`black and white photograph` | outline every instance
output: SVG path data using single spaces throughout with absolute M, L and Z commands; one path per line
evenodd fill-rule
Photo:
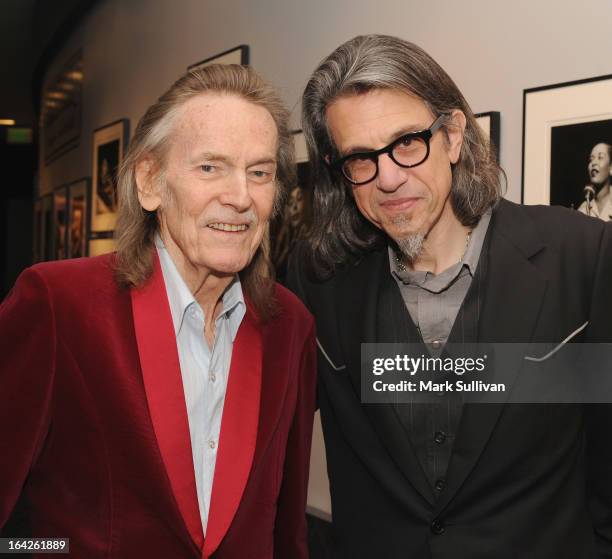
M 309 172 L 308 157 L 303 133 L 297 130 L 294 134 L 297 168 L 297 182 L 289 189 L 284 206 L 271 224 L 271 249 L 272 259 L 275 269 L 277 281 L 284 283 L 286 276 L 289 256 L 297 241 L 306 238 L 312 219 L 312 189 Z
M 565 206 L 608 221 L 612 213 L 612 202 L 609 198 L 610 182 L 610 155 L 612 140 L 612 76 L 607 75 L 587 79 L 524 90 L 523 105 L 523 177 L 522 201 L 527 204 L 548 204 Z
M 122 160 L 127 145 L 128 135 L 128 119 L 123 119 L 95 130 L 93 134 L 93 162 L 92 175 L 93 179 L 90 214 L 92 233 L 113 231 L 115 227 L 117 207 L 117 172 Z
M 608 221 L 612 218 L 612 200 L 610 196 L 610 184 L 612 141 L 612 119 L 551 127 L 551 204 L 571 207 L 584 213 Z

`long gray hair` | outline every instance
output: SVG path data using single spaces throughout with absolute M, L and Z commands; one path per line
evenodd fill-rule
M 278 135 L 275 209 L 279 207 L 288 187 L 295 183 L 295 162 L 293 138 L 288 126 L 289 114 L 277 93 L 250 68 L 237 65 L 212 65 L 186 73 L 145 112 L 137 127 L 120 170 L 118 182 L 119 210 L 115 236 L 117 248 L 115 275 L 120 287 L 137 287 L 143 284 L 152 273 L 154 236 L 159 229 L 157 211 L 149 212 L 140 207 L 135 176 L 136 165 L 146 157 L 153 157 L 158 169 L 158 180 L 163 180 L 165 159 L 175 116 L 180 108 L 191 98 L 209 92 L 235 95 L 268 110 L 276 125 Z M 270 264 L 268 233 L 250 263 L 239 275 L 246 294 L 261 318 L 266 318 L 274 310 L 273 289 L 273 272 Z
M 358 95 L 374 89 L 390 89 L 404 91 L 421 99 L 435 116 L 449 115 L 457 108 L 465 114 L 467 121 L 459 159 L 452 169 L 451 203 L 455 214 L 463 225 L 473 227 L 486 210 L 497 202 L 501 196 L 501 170 L 488 140 L 479 127 L 467 102 L 448 74 L 420 47 L 396 37 L 380 35 L 366 35 L 356 37 L 340 46 L 318 66 L 305 88 L 302 104 L 303 128 L 308 149 L 314 188 L 314 224 L 309 243 L 308 260 L 316 275 L 323 277 L 333 272 L 334 268 L 384 242 L 384 233 L 375 227 L 362 216 L 356 205 L 350 189 L 341 177 L 330 171 L 324 160 L 325 155 L 333 159 L 337 153 L 327 126 L 325 109 L 337 98 L 347 95 Z M 444 126 L 453 126 L 449 119 Z

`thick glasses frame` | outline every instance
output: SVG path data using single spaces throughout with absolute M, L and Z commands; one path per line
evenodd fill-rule
M 427 160 L 430 152 L 430 141 L 434 133 L 442 126 L 445 115 L 439 115 L 429 128 L 419 131 L 413 132 L 400 136 L 388 145 L 378 150 L 363 152 L 352 153 L 331 163 L 330 166 L 333 170 L 341 174 L 349 183 L 356 186 L 365 184 L 375 179 L 379 171 L 378 157 L 383 154 L 388 154 L 391 160 L 397 165 L 403 168 L 412 168 L 422 164 Z M 425 142 L 426 150 L 425 155 L 421 161 L 409 165 L 403 164 L 396 160 L 393 154 L 395 147 L 402 142 L 413 139 L 421 139 Z M 372 176 L 367 180 L 357 182 L 350 178 L 344 170 L 345 163 L 352 159 L 370 159 L 375 163 L 376 169 Z

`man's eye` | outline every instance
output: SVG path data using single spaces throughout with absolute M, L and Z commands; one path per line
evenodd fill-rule
M 261 169 L 253 169 L 249 171 L 250 179 L 254 182 L 263 184 L 271 181 L 274 176 L 273 172 Z
M 217 167 L 213 165 L 209 164 L 205 164 L 201 165 L 202 172 L 209 174 L 215 172 L 217 169 Z

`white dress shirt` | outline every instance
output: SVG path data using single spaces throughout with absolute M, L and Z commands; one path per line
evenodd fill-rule
M 233 344 L 239 327 L 246 312 L 246 308 L 240 282 L 237 275 L 222 295 L 222 309 L 215 321 L 215 337 L 211 351 L 205 338 L 205 319 L 203 311 L 182 278 L 159 236 L 155 243 L 159 256 L 171 312 L 176 338 L 189 425 L 197 494 L 204 535 L 206 534 L 221 422 L 229 374 Z

